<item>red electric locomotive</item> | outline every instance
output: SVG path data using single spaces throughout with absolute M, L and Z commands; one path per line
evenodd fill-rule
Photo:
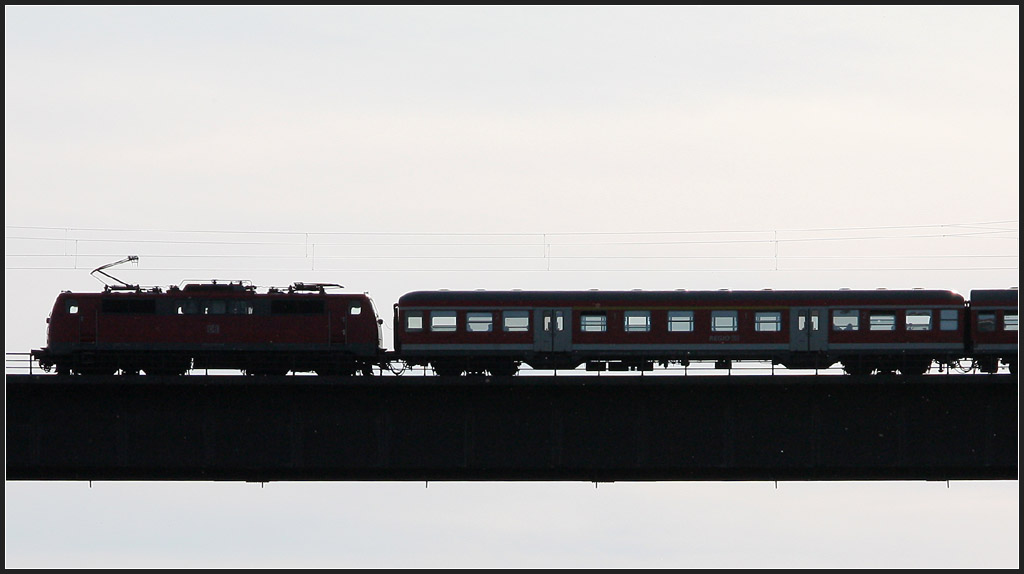
M 592 291 L 569 292 L 483 291 L 414 292 L 404 295 L 395 307 L 395 349 L 408 365 L 430 365 L 441 375 L 490 372 L 495 375 L 512 375 L 523 362 L 535 368 L 571 369 L 585 363 L 588 370 L 650 370 L 654 363 L 686 365 L 695 360 L 713 361 L 725 369 L 735 360 L 763 360 L 795 369 L 824 368 L 840 362 L 849 374 L 899 371 L 910 374 L 925 373 L 934 361 L 950 365 L 965 356 L 965 299 L 952 291 L 928 290 L 752 291 Z
M 285 290 L 271 288 L 265 294 L 242 282 L 189 284 L 184 287 L 142 289 L 134 286 L 110 287 L 100 293 L 60 293 L 48 318 L 47 347 L 32 352 L 45 369 L 56 368 L 57 373 L 110 374 L 114 372 L 181 375 L 190 369 L 239 369 L 251 374 L 284 374 L 290 371 L 314 371 L 321 374 L 369 373 L 381 356 L 380 322 L 367 295 L 327 293 L 335 285 L 298 283 Z

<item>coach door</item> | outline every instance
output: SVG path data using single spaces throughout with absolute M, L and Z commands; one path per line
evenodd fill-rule
M 826 326 L 827 312 L 825 308 L 800 307 L 791 309 L 790 320 L 791 324 L 790 331 L 790 350 L 798 352 L 806 351 L 814 352 L 827 350 L 827 330 Z
M 567 308 L 534 309 L 534 350 L 538 352 L 567 352 L 571 350 L 571 309 Z

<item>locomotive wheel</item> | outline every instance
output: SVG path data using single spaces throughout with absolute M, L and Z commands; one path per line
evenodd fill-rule
M 116 369 L 112 367 L 96 366 L 91 366 L 87 367 L 80 367 L 77 371 L 78 375 L 91 376 L 110 376 L 115 373 Z

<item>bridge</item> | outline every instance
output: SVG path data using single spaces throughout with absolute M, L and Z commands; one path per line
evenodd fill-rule
M 487 480 L 589 481 L 780 480 L 927 480 L 1016 479 L 1018 475 L 1018 379 L 1015 375 L 835 376 L 770 375 L 730 376 L 570 376 L 460 377 L 410 376 L 324 378 L 312 376 L 259 377 L 222 375 L 86 377 L 31 374 L 6 376 L 7 480 L 198 480 L 202 481 Z

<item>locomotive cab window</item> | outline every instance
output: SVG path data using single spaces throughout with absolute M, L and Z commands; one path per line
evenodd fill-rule
M 668 332 L 692 332 L 694 329 L 694 315 L 693 311 L 668 311 Z
M 423 330 L 423 315 L 422 311 L 408 311 L 405 315 L 405 330 L 408 332 L 417 332 Z
M 859 311 L 855 310 L 837 310 L 833 312 L 832 327 L 834 331 L 855 331 L 859 329 Z
M 467 312 L 466 330 L 470 332 L 491 332 L 493 329 L 493 314 L 490 312 Z
M 65 303 L 65 309 L 66 313 L 71 314 L 77 314 L 79 310 L 78 304 L 76 300 L 67 300 Z
M 781 312 L 755 312 L 755 331 L 762 332 L 777 332 L 781 331 L 782 320 L 781 317 Z
M 360 303 L 356 302 L 351 304 L 349 309 L 350 315 L 360 315 L 362 311 L 362 307 Z
M 432 311 L 430 315 L 430 330 L 434 332 L 455 332 L 457 324 L 457 315 L 455 311 Z
M 651 320 L 649 311 L 626 311 L 624 318 L 624 328 L 626 332 L 649 332 L 651 328 Z
M 253 314 L 253 307 L 251 303 L 247 301 L 229 301 L 227 310 L 228 314 L 237 315 L 249 315 Z
M 503 330 L 506 332 L 526 332 L 529 328 L 529 311 L 512 310 L 514 311 L 503 311 Z
M 932 328 L 932 312 L 929 310 L 908 310 L 906 313 L 906 329 L 909 331 L 930 331 Z
M 737 330 L 738 326 L 738 315 L 737 311 L 712 311 L 711 320 L 711 330 L 714 332 L 733 332 Z

